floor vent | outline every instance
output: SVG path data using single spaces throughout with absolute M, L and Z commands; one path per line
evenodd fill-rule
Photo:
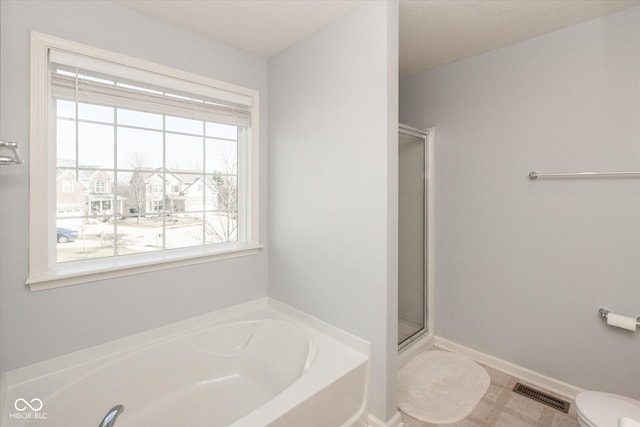
M 513 392 L 517 393 L 541 403 L 568 414 L 570 403 L 540 391 L 527 386 L 520 383 L 516 383 Z

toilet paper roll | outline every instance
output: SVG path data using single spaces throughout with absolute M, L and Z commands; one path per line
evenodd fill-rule
M 619 315 L 614 313 L 609 313 L 607 316 L 607 324 L 613 326 L 618 327 L 629 330 L 634 331 L 636 330 L 636 325 L 637 319 L 631 317 Z

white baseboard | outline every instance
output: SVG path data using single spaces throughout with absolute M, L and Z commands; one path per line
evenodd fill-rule
M 396 414 L 392 417 L 385 423 L 385 422 L 370 414 L 369 413 L 368 419 L 368 423 L 369 427 L 405 427 L 402 421 L 400 412 L 396 412 Z
M 536 372 L 504 360 L 472 349 L 440 337 L 436 335 L 435 340 L 435 346 L 439 347 L 445 350 L 451 351 L 467 355 L 476 361 L 482 364 L 500 371 L 524 381 L 531 385 L 545 389 L 560 396 L 574 400 L 577 394 L 584 390 L 583 389 Z

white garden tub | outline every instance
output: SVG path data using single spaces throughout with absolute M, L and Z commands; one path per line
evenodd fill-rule
M 274 426 L 335 426 L 366 425 L 366 412 L 369 360 L 369 344 L 279 303 L 265 298 L 157 329 L 3 374 L 1 394 L 2 427 L 51 426 L 77 427 L 97 426 L 110 408 L 120 404 L 125 407 L 113 426 L 118 427 L 173 427 L 222 426 L 245 427 Z

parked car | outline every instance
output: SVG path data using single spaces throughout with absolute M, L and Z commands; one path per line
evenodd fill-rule
M 60 243 L 65 243 L 69 242 L 74 241 L 76 240 L 78 236 L 78 232 L 76 230 L 72 230 L 64 228 L 57 228 L 57 242 Z

